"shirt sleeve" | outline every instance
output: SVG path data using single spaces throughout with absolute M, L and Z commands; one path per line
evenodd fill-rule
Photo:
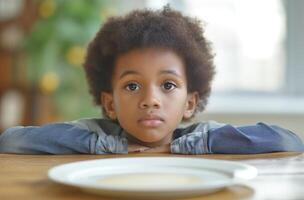
M 95 154 L 118 153 L 122 153 L 126 150 L 123 145 L 117 143 L 118 138 L 104 133 L 101 129 L 97 132 L 84 128 L 82 128 L 78 125 L 71 123 L 54 123 L 38 127 L 39 126 L 23 127 L 21 126 L 10 128 L 0 135 L 0 153 L 32 154 L 80 154 L 78 153 L 87 154 Z
M 234 154 L 251 154 L 290 151 L 302 152 L 304 150 L 303 143 L 297 135 L 290 131 L 274 125 L 268 125 L 264 123 L 259 123 L 255 125 L 245 126 L 240 126 L 238 127 L 230 125 L 222 124 L 215 127 L 210 126 L 208 123 L 202 123 L 195 128 L 193 132 L 190 132 L 178 138 L 171 143 L 171 153 L 188 154 L 207 154 L 211 153 Z
M 226 125 L 222 127 L 217 129 L 209 130 L 208 139 L 208 145 L 209 153 L 216 153 L 239 154 L 247 154 L 266 153 L 273 152 L 292 151 L 296 151 L 301 152 L 304 150 L 302 141 L 297 135 L 290 131 L 277 126 L 272 125 L 268 125 L 264 123 L 259 123 L 255 125 L 235 127 L 230 125 Z

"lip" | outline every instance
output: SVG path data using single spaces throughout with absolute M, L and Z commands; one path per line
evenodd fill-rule
M 164 121 L 161 117 L 157 116 L 147 116 L 140 118 L 138 121 L 138 123 L 142 125 L 142 126 L 149 127 L 157 127 L 164 123 Z

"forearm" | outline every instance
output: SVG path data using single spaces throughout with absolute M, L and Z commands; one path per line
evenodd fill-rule
M 62 124 L 53 124 L 47 125 L 40 127 L 16 127 L 8 129 L 0 135 L 0 153 L 6 153 L 29 154 L 62 154 L 85 153 L 92 153 L 90 148 L 94 140 L 94 135 L 84 130 L 78 129 L 68 124 Z
M 270 152 L 289 151 L 303 151 L 303 144 L 300 138 L 296 135 L 290 131 L 276 126 L 272 126 L 262 123 L 258 123 L 257 125 L 247 126 L 235 127 L 228 125 L 219 129 L 211 131 L 208 138 L 208 148 L 211 153 L 220 153 L 243 154 L 266 153 Z
M 228 124 L 218 128 L 207 129 L 205 128 L 197 129 L 193 132 L 186 134 L 172 142 L 171 147 L 172 153 L 185 154 L 207 154 L 212 153 L 235 154 L 249 154 L 264 153 L 284 151 L 303 151 L 304 149 L 301 139 L 293 133 L 277 126 L 271 126 L 261 123 L 256 124 L 258 125 L 235 127 Z

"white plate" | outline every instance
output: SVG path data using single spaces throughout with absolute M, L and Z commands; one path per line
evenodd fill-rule
M 252 179 L 257 175 L 257 171 L 255 167 L 230 161 L 215 160 L 199 158 L 171 157 L 134 157 L 130 158 L 112 158 L 84 161 L 61 165 L 50 169 L 48 175 L 50 179 L 56 182 L 72 186 L 78 187 L 87 191 L 107 196 L 125 198 L 147 198 L 151 199 L 170 198 L 178 198 L 196 196 L 211 193 L 232 185 L 241 183 L 246 180 Z

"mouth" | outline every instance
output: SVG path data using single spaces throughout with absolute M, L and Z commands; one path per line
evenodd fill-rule
M 164 119 L 160 118 L 162 117 L 154 116 L 146 116 L 144 117 L 139 119 L 138 122 L 141 125 L 145 127 L 157 127 L 163 124 L 164 123 Z

